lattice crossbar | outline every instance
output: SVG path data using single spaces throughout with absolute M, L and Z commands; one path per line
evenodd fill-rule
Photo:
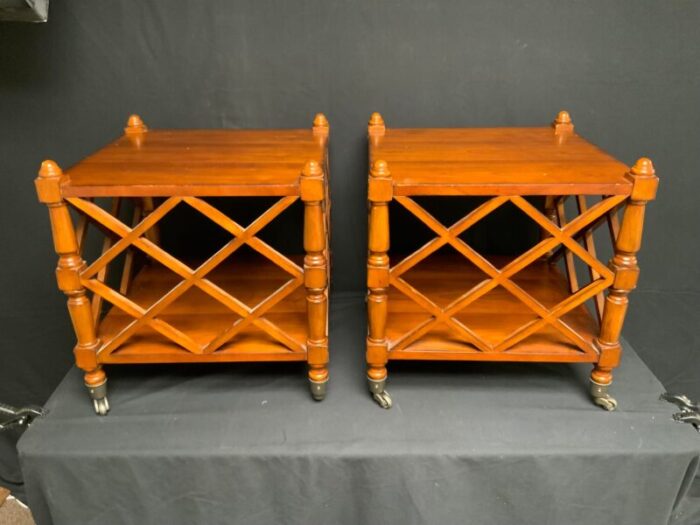
M 110 340 L 103 343 L 98 353 L 108 354 L 114 351 L 142 327 L 149 326 L 176 344 L 193 353 L 200 354 L 212 353 L 231 340 L 247 326 L 253 325 L 262 330 L 293 352 L 303 352 L 305 347 L 273 323 L 262 316 L 303 284 L 303 269 L 255 235 L 298 199 L 295 195 L 280 199 L 247 227 L 242 226 L 202 199 L 193 197 L 170 197 L 130 228 L 116 217 L 116 213 L 109 213 L 90 200 L 75 198 L 66 199 L 72 206 L 117 237 L 119 241 L 105 245 L 102 255 L 80 272 L 81 283 L 95 294 L 95 301 L 103 298 L 135 319 Z M 158 246 L 147 234 L 161 219 L 182 202 L 196 210 L 229 232 L 234 238 L 194 270 Z M 205 277 L 244 244 L 249 246 L 291 275 L 290 279 L 257 305 L 250 307 Z M 123 252 L 133 247 L 137 248 L 182 278 L 179 283 L 148 308 L 141 307 L 123 293 L 123 288 L 118 292 L 103 283 L 106 266 Z M 186 334 L 158 317 L 165 309 L 192 287 L 197 287 L 240 317 L 206 344 L 200 345 Z
M 590 249 L 590 244 L 585 248 L 577 242 L 577 237 L 587 235 L 592 227 L 623 203 L 625 196 L 607 197 L 590 208 L 579 202 L 579 215 L 571 221 L 556 225 L 525 199 L 518 195 L 495 197 L 485 202 L 449 228 L 445 226 L 411 198 L 398 196 L 394 198 L 433 231 L 437 236 L 390 269 L 390 283 L 432 316 L 392 343 L 391 350 L 402 350 L 418 340 L 439 324 L 444 324 L 482 352 L 506 352 L 527 337 L 550 325 L 585 353 L 596 353 L 595 348 L 563 321 L 562 317 L 590 299 L 598 296 L 613 282 L 613 272 L 595 257 L 595 251 Z M 458 236 L 506 202 L 512 203 L 540 226 L 549 235 L 532 247 L 499 270 Z M 408 283 L 400 276 L 444 245 L 450 245 L 488 277 L 448 305 L 442 308 Z M 552 308 L 548 308 L 512 280 L 516 274 L 558 246 L 576 255 L 590 268 L 591 281 L 587 286 L 573 290 L 569 297 Z M 454 316 L 499 285 L 509 292 L 537 315 L 536 319 L 518 328 L 496 344 L 490 344 Z

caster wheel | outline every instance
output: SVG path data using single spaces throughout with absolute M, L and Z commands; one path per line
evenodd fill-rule
M 617 406 L 617 401 L 607 393 L 605 397 L 598 397 L 594 398 L 595 404 L 610 412 L 616 410 Z
M 382 392 L 373 394 L 373 398 L 378 404 L 381 408 L 386 409 L 390 409 L 392 406 L 392 400 L 387 390 Z
M 106 397 L 99 399 L 94 399 L 93 402 L 94 408 L 96 413 L 101 416 L 105 416 L 108 412 L 110 408 L 108 401 Z

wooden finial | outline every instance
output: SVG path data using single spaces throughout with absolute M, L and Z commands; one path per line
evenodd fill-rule
M 38 176 L 35 180 L 35 185 L 39 201 L 51 205 L 55 205 L 62 202 L 61 188 L 60 189 L 63 172 L 56 162 L 52 160 L 44 160 L 41 165 Z
M 559 124 L 566 123 L 571 123 L 571 119 L 570 115 L 567 111 L 561 110 L 558 114 L 555 120 L 555 122 Z
M 380 178 L 387 178 L 391 176 L 389 171 L 387 162 L 383 160 L 376 160 L 372 165 L 370 171 L 370 176 Z
M 317 177 L 322 175 L 322 170 L 319 163 L 315 160 L 311 160 L 306 163 L 302 172 L 302 176 L 307 177 Z
M 315 127 L 329 127 L 329 123 L 327 119 L 323 113 L 317 113 L 314 118 L 313 125 Z
M 384 121 L 380 113 L 374 112 L 371 116 L 368 125 L 368 135 L 384 135 L 386 129 Z
M 129 135 L 145 133 L 148 129 L 139 116 L 134 114 L 129 117 L 127 122 L 127 126 L 124 128 L 125 134 Z
M 656 196 L 658 185 L 658 181 L 652 161 L 649 158 L 643 157 L 638 159 L 630 171 L 628 176 L 633 181 L 633 187 L 631 197 L 632 201 L 648 201 L 653 200 Z
M 55 177 L 59 177 L 63 174 L 62 170 L 55 161 L 46 159 L 42 163 L 39 172 L 39 176 L 45 178 Z
M 317 113 L 313 121 L 313 131 L 314 135 L 321 136 L 328 136 L 329 132 L 329 123 L 327 119 L 323 113 Z
M 649 158 L 641 157 L 636 162 L 634 166 L 632 167 L 631 172 L 636 175 L 644 175 L 648 176 L 656 174 L 655 173 L 654 167 L 652 162 Z
M 560 111 L 551 126 L 554 128 L 555 135 L 567 135 L 573 133 L 574 126 L 569 113 L 565 110 Z
M 373 112 L 371 115 L 369 122 L 370 125 L 384 125 L 384 121 L 380 113 L 378 112 Z

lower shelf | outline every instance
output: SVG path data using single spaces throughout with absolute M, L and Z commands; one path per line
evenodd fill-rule
M 148 326 L 143 326 L 112 353 L 98 352 L 99 361 L 105 363 L 223 362 L 248 361 L 302 361 L 306 359 L 305 347 L 307 330 L 307 320 L 305 291 L 303 284 L 262 316 L 279 327 L 292 342 L 293 350 L 254 325 L 248 325 L 230 341 L 212 353 L 203 354 L 190 352 Z M 204 346 L 240 318 L 237 314 L 196 287 L 192 287 L 170 305 L 157 317 L 189 336 L 199 345 Z M 289 274 L 274 265 L 255 260 L 221 264 L 207 276 L 209 280 L 251 308 L 268 297 L 273 292 L 291 278 Z M 147 308 L 162 297 L 183 279 L 159 265 L 146 264 L 136 275 L 127 294 L 128 298 L 142 307 Z M 109 341 L 135 319 L 116 307 L 112 307 L 98 325 L 98 335 L 103 342 Z
M 468 360 L 503 361 L 579 362 L 596 362 L 599 354 L 592 348 L 582 349 L 554 327 L 547 325 L 505 351 L 483 351 L 463 339 L 461 335 L 443 323 L 437 325 L 429 332 L 414 342 L 402 348 L 396 347 L 406 334 L 431 317 L 429 312 L 391 285 L 388 301 L 387 337 L 389 341 L 389 359 Z M 422 261 L 402 276 L 405 281 L 442 308 L 481 282 L 489 278 L 460 255 L 435 254 Z M 498 286 L 468 306 L 454 317 L 488 344 L 495 346 L 518 328 L 540 318 L 505 288 Z M 537 262 L 513 276 L 512 280 L 546 307 L 551 308 L 570 296 L 567 281 L 558 269 L 543 262 Z M 583 304 L 565 315 L 562 319 L 571 328 L 590 346 L 598 333 L 598 324 Z M 508 258 L 492 260 L 499 269 L 508 263 Z

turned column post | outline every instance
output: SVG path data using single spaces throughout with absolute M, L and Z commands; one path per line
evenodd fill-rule
M 312 133 L 320 142 L 323 148 L 324 161 L 323 163 L 324 187 L 324 213 L 326 228 L 326 250 L 327 262 L 329 265 L 329 281 L 330 279 L 330 266 L 331 262 L 329 254 L 330 250 L 331 231 L 330 224 L 330 210 L 331 206 L 329 182 L 328 178 L 329 174 L 328 149 L 329 135 L 330 129 L 329 122 L 323 113 L 317 113 L 314 118 L 313 122 Z
M 308 325 L 307 344 L 307 360 L 309 368 L 308 375 L 312 396 L 317 400 L 321 400 L 325 397 L 328 378 L 328 338 L 327 315 L 328 304 L 327 289 L 328 285 L 326 251 L 326 238 L 323 202 L 325 197 L 324 172 L 317 161 L 308 161 L 304 168 L 300 180 L 300 192 L 304 207 L 304 248 L 306 254 L 304 260 L 304 279 L 306 291 Z
M 143 145 L 148 128 L 143 121 L 140 116 L 136 114 L 131 114 L 128 119 L 126 127 L 124 129 L 124 134 L 135 147 L 139 148 Z M 152 197 L 144 197 L 135 200 L 141 200 L 141 215 L 140 219 L 150 214 L 155 209 L 155 204 Z M 155 225 L 145 233 L 145 237 L 155 244 L 160 244 L 160 237 L 158 225 Z
M 555 136 L 560 144 L 564 142 L 566 138 L 573 134 L 574 130 L 574 126 L 570 114 L 566 111 L 562 109 L 557 115 L 551 125 Z M 549 220 L 561 227 L 562 226 L 559 222 L 556 206 L 558 197 L 556 196 L 547 196 L 545 204 L 545 214 Z M 553 250 L 550 255 L 554 253 Z
M 562 110 L 557 115 L 551 125 L 555 136 L 560 144 L 564 142 L 569 135 L 573 134 L 574 126 L 570 114 L 566 111 Z M 557 208 L 556 209 L 558 196 L 549 195 L 545 197 L 544 210 L 544 215 L 554 224 L 561 227 L 558 219 Z M 542 257 L 548 261 L 557 250 L 553 249 Z M 548 232 L 541 230 L 541 241 L 550 236 Z
M 367 288 L 368 332 L 366 353 L 368 382 L 370 390 L 379 404 L 385 408 L 390 408 L 392 402 L 385 389 L 387 374 L 386 365 L 388 361 L 388 342 L 386 336 L 386 327 L 388 311 L 388 291 L 390 279 L 390 262 L 388 254 L 390 242 L 389 217 L 389 206 L 393 193 L 393 184 L 387 163 L 382 160 L 374 160 L 371 165 L 368 184 L 369 216 L 368 233 Z M 373 121 L 376 113 L 370 121 L 369 132 L 371 137 L 373 130 Z M 374 130 L 378 129 L 376 122 Z
M 612 383 L 612 370 L 619 364 L 621 352 L 620 337 L 629 301 L 628 295 L 636 286 L 639 274 L 637 253 L 641 245 L 646 202 L 655 199 L 658 183 L 652 162 L 646 158 L 640 158 L 627 175 L 633 185 L 631 194 L 625 208 L 619 232 L 615 244 L 615 253 L 609 264 L 614 273 L 614 280 L 605 301 L 599 336 L 595 342 L 600 355 L 599 360 L 591 374 L 592 394 L 595 401 L 611 411 L 616 406 L 612 399 L 612 406 L 606 405 L 606 399 L 611 400 L 606 388 Z
M 55 250 L 59 257 L 56 275 L 59 289 L 68 297 L 67 304 L 77 341 L 74 351 L 77 366 L 85 371 L 84 379 L 93 399 L 104 399 L 106 394 L 106 376 L 98 362 L 96 353 L 100 343 L 96 333 L 91 303 L 80 280 L 80 274 L 86 264 L 79 254 L 78 243 L 69 210 L 61 192 L 63 173 L 59 166 L 51 160 L 46 160 L 42 164 L 35 184 L 39 200 L 48 207 Z

